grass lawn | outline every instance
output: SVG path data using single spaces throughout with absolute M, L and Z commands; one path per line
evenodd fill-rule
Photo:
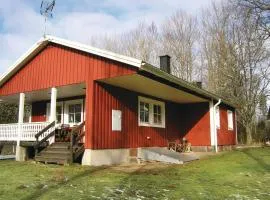
M 79 165 L 64 166 L 37 164 L 30 162 L 0 161 L 0 199 L 47 199 L 51 200 L 56 199 L 161 199 L 241 199 L 270 199 L 270 148 L 256 148 L 228 152 L 183 165 L 150 164 L 144 165 L 140 165 L 97 167 L 83 167 Z

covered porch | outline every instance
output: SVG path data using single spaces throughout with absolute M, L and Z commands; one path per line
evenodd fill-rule
M 118 131 L 123 132 L 125 135 L 115 135 L 111 142 L 105 143 L 99 139 L 98 135 L 103 134 L 104 130 L 100 130 L 99 121 L 102 120 L 98 118 L 96 123 L 97 125 L 94 129 L 94 140 L 97 141 L 96 148 L 114 148 L 114 146 L 133 147 L 163 147 L 168 146 L 170 142 L 176 142 L 180 143 L 185 138 L 189 140 L 193 148 L 211 148 L 215 143 L 213 119 L 215 114 L 214 111 L 214 101 L 210 96 L 203 93 L 201 89 L 194 85 L 186 82 L 181 85 L 174 82 L 172 75 L 167 75 L 171 77 L 165 79 L 161 77 L 155 76 L 144 71 L 140 71 L 136 74 L 102 79 L 98 80 L 98 85 L 95 93 L 100 105 L 109 102 L 108 107 L 122 114 L 120 123 L 117 119 L 112 119 L 112 124 L 115 123 L 122 127 Z M 100 114 L 107 111 L 97 105 L 97 117 L 104 117 Z M 109 100 L 105 101 L 102 100 L 101 94 L 103 94 Z M 116 130 L 111 131 L 104 126 L 105 132 L 112 133 Z M 161 70 L 155 69 L 159 72 Z
M 32 146 L 37 150 L 55 142 L 65 142 L 73 145 L 74 141 L 72 141 L 72 134 L 78 131 L 77 127 L 80 127 L 80 133 L 84 132 L 86 86 L 85 83 L 76 84 L 50 88 L 5 96 L 0 96 L 1 103 L 12 104 L 18 104 L 18 123 L 0 124 L 0 144 L 12 144 L 16 145 L 16 160 L 20 161 L 25 159 L 25 148 Z M 26 118 L 25 108 L 27 104 L 30 115 Z M 75 142 L 83 142 L 82 137 L 79 141 Z

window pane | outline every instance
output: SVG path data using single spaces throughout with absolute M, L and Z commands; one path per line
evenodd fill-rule
M 227 111 L 228 121 L 228 129 L 231 130 L 233 129 L 233 115 L 232 111 L 227 110 L 229 111 Z
M 149 112 L 145 112 L 145 118 L 144 122 L 147 122 L 148 124 L 149 120 Z
M 154 105 L 154 114 L 161 114 L 161 106 L 159 105 Z
M 140 102 L 140 110 L 141 112 L 144 111 L 144 103 L 142 102 Z
M 144 112 L 140 112 L 140 121 L 143 122 L 144 122 Z
M 57 114 L 61 114 L 62 112 L 62 106 L 57 106 L 56 108 L 56 112 Z
M 161 114 L 161 106 L 158 106 L 158 113 Z
M 69 113 L 75 113 L 75 109 L 74 105 L 69 105 Z
M 162 123 L 161 116 L 162 115 L 158 115 L 157 120 L 158 118 L 158 122 L 156 123 L 161 124 Z
M 74 123 L 74 114 L 69 114 L 69 123 Z
M 75 111 L 76 113 L 80 113 L 81 111 L 81 104 L 76 104 L 75 107 Z
M 149 121 L 149 107 L 150 107 L 149 103 L 141 102 L 140 103 L 140 110 L 139 108 L 140 112 L 140 121 L 142 122 L 144 122 L 148 123 Z
M 80 123 L 81 121 L 81 113 L 76 113 L 75 116 L 75 123 Z
M 61 123 L 61 119 L 62 115 L 60 114 L 61 115 L 57 114 L 56 121 L 56 123 Z
M 157 116 L 158 115 L 154 114 L 154 123 L 156 124 L 158 121 Z

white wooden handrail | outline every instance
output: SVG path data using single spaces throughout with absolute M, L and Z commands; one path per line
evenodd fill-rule
M 0 124 L 0 141 L 17 141 L 19 135 L 20 137 L 19 141 L 36 141 L 35 134 L 36 134 L 50 124 L 49 122 L 32 122 L 30 123 L 25 123 L 21 124 L 21 134 L 18 133 L 19 129 L 19 125 L 18 123 L 6 124 Z M 54 127 L 50 128 L 50 129 L 40 136 L 40 139 L 44 138 L 46 136 L 56 128 Z

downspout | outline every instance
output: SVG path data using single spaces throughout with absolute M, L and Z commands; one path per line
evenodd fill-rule
M 215 151 L 217 154 L 218 150 L 218 143 L 217 134 L 216 119 L 216 107 L 220 105 L 221 101 L 221 100 L 220 98 L 216 104 L 215 104 L 213 108 L 214 112 L 214 120 L 213 118 L 214 126 L 214 134 L 215 142 L 214 140 L 215 144 Z

